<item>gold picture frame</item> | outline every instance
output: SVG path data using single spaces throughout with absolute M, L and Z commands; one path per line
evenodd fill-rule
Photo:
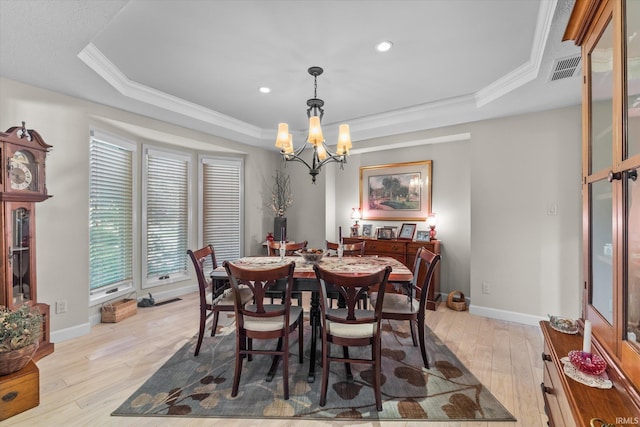
M 362 219 L 372 220 L 425 221 L 431 210 L 432 188 L 432 160 L 425 161 L 400 163 L 360 167 L 360 203 L 362 215 Z

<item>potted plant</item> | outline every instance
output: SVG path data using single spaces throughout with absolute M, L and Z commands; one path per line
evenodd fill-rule
M 25 304 L 13 311 L 6 307 L 0 305 L 0 375 L 7 375 L 23 368 L 31 359 L 37 349 L 42 330 L 42 316 L 37 308 L 33 308 Z

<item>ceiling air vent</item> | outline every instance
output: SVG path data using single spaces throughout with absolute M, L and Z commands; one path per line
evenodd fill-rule
M 572 77 L 577 74 L 581 62 L 581 58 L 580 54 L 575 56 L 568 57 L 566 58 L 556 59 L 553 66 L 551 75 L 549 81 L 554 81 L 558 80 Z

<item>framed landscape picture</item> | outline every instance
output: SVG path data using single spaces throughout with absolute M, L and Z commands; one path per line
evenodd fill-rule
M 360 167 L 360 205 L 362 209 L 362 218 L 373 220 L 424 221 L 431 211 L 432 177 L 432 160 L 391 164 L 372 166 Z

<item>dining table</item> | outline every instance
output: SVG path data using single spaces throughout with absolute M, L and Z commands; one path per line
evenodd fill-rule
M 293 291 L 306 292 L 311 292 L 310 306 L 311 342 L 308 382 L 313 382 L 315 378 L 317 339 L 319 335 L 321 320 L 320 313 L 319 288 L 313 267 L 317 263 L 323 268 L 333 273 L 349 275 L 367 275 L 391 266 L 392 270 L 387 282 L 397 288 L 409 285 L 413 279 L 413 274 L 403 263 L 391 257 L 375 256 L 325 256 L 317 262 L 306 262 L 301 256 L 270 256 L 244 257 L 231 262 L 244 268 L 257 270 L 272 268 L 293 262 L 295 263 L 293 286 Z M 221 266 L 211 272 L 212 279 L 227 279 L 225 268 Z M 273 378 L 278 362 L 274 357 L 274 361 L 267 377 L 267 382 Z M 276 283 L 275 290 L 284 290 L 284 283 Z

